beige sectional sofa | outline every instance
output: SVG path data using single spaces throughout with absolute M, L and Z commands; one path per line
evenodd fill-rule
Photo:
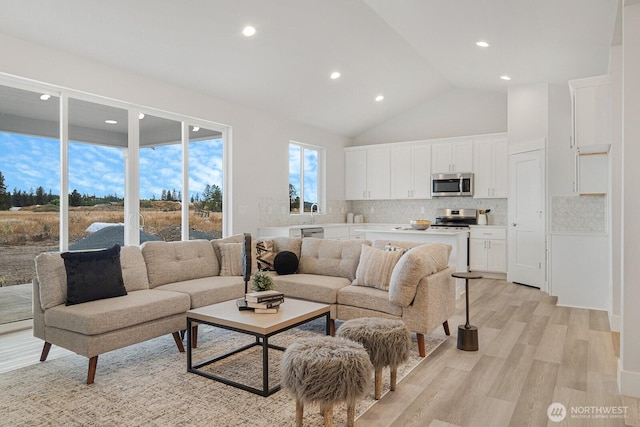
M 52 343 L 89 358 L 87 384 L 93 383 L 99 354 L 166 334 L 172 334 L 180 351 L 185 351 L 179 334 L 186 326 L 186 312 L 190 309 L 242 297 L 244 292 L 242 272 L 242 235 L 226 239 L 173 242 L 146 242 L 140 247 L 121 247 L 120 260 L 126 295 L 66 306 L 67 279 L 64 261 L 59 253 L 42 253 L 36 259 L 37 277 L 33 281 L 34 336 L 45 340 L 41 360 L 45 360 Z M 276 287 L 288 297 L 330 304 L 331 318 L 344 320 L 370 316 L 402 319 L 418 337 L 420 354 L 424 357 L 424 336 L 442 323 L 448 335 L 447 319 L 453 314 L 455 303 L 455 286 L 447 263 L 451 248 L 440 244 L 420 245 L 403 242 L 375 242 L 348 240 L 276 238 L 268 240 L 272 252 L 289 251 L 295 253 L 300 261 L 296 274 L 282 275 L 272 272 Z M 391 245 L 396 249 L 416 247 L 392 256 L 384 248 Z M 387 273 L 365 274 L 387 264 Z M 388 277 L 388 290 L 375 277 Z M 252 270 L 256 271 L 257 265 L 254 245 Z

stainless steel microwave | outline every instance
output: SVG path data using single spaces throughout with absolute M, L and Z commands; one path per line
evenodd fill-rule
M 472 196 L 473 196 L 474 182 L 473 173 L 447 173 L 445 174 L 433 174 L 431 181 L 431 189 L 432 197 Z

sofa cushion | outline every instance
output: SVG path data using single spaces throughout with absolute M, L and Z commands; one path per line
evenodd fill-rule
M 127 294 L 124 284 L 120 260 L 120 246 L 116 244 L 112 247 L 107 249 L 73 252 L 67 252 L 60 254 L 64 261 L 67 278 L 67 292 L 66 305 L 72 305 L 97 300 L 122 296 Z
M 243 297 L 245 292 L 244 283 L 241 276 L 214 276 L 163 285 L 155 288 L 153 290 L 171 291 L 186 294 L 190 297 L 190 304 L 191 308 L 196 308 Z
M 164 284 L 204 277 L 217 276 L 220 271 L 219 263 L 210 241 L 203 240 L 167 242 L 157 241 L 147 241 L 142 246 L 142 253 L 146 262 L 150 289 Z
M 347 286 L 338 290 L 338 302 L 339 306 L 351 306 L 390 314 L 396 316 L 402 316 L 402 307 L 392 304 L 389 300 L 389 296 L 388 292 L 383 290 L 358 286 Z M 339 307 L 338 312 L 341 311 Z
M 450 254 L 452 250 L 452 246 L 444 244 L 435 243 L 417 246 L 407 251 L 400 259 L 392 272 L 389 289 L 389 298 L 392 303 L 405 307 L 409 306 L 412 302 L 415 296 L 417 287 L 419 282 L 422 278 L 447 268 Z
M 37 256 L 35 260 L 40 297 L 41 307 L 44 310 L 61 304 L 65 304 L 67 296 L 67 285 L 66 270 L 64 265 L 64 261 L 58 252 L 52 252 L 50 253 L 42 253 Z M 127 292 L 143 289 L 148 289 L 149 286 L 147 276 L 146 266 L 139 247 L 135 246 L 123 246 L 121 249 L 120 259 L 124 284 Z
M 306 238 L 302 240 L 300 260 L 298 271 L 300 273 L 313 274 L 346 278 L 350 281 L 354 280 L 357 267 L 360 256 L 362 243 L 369 244 L 369 241 L 353 240 L 340 240 L 324 239 Z
M 187 295 L 179 293 L 154 290 L 141 290 L 132 292 L 124 296 L 88 302 L 69 306 L 59 305 L 46 311 L 44 315 L 44 321 L 46 326 L 72 331 L 85 335 L 96 335 L 152 321 L 180 313 L 185 313 L 189 308 L 190 299 Z
M 219 243 L 217 246 L 220 253 L 220 276 L 241 276 L 243 272 L 242 263 L 243 247 L 243 243 Z
M 238 234 L 234 235 L 224 238 L 211 240 L 210 242 L 214 250 L 214 252 L 217 258 L 219 263 L 221 263 L 221 255 L 219 245 L 229 243 L 244 243 L 244 234 Z
M 380 249 L 387 249 L 391 250 L 391 246 L 398 249 L 402 249 L 405 252 L 411 248 L 424 245 L 425 243 L 406 241 L 392 240 L 382 239 L 378 239 L 373 242 L 372 247 Z
M 275 289 L 284 293 L 286 297 L 298 298 L 313 301 L 320 303 L 333 304 L 337 303 L 337 296 L 338 290 L 350 284 L 351 280 L 341 277 L 325 276 L 313 274 L 296 274 L 280 276 L 270 272 L 274 281 Z
M 361 249 L 361 253 L 356 273 L 356 277 L 352 284 L 355 286 L 373 287 L 382 290 L 387 291 L 389 287 L 390 278 L 394 267 L 404 252 L 397 250 L 385 250 L 379 249 L 363 244 Z
M 122 269 L 122 274 L 125 287 L 128 292 L 139 290 L 149 289 L 149 284 L 148 280 L 146 264 L 140 248 L 139 246 L 122 246 L 120 253 L 120 261 Z
M 274 268 L 276 272 L 280 275 L 294 274 L 297 270 L 299 265 L 299 259 L 293 252 L 289 251 L 281 251 L 275 256 L 274 261 Z
M 283 251 L 289 251 L 294 253 L 300 260 L 301 252 L 302 239 L 293 237 L 273 237 L 272 240 L 274 244 L 274 251 L 277 253 Z
M 58 305 L 66 303 L 66 271 L 63 260 L 58 252 L 55 253 L 42 253 L 37 256 L 35 260 L 41 305 L 41 309 L 45 310 Z

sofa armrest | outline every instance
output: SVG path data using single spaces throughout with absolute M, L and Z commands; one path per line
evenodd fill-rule
M 414 300 L 411 305 L 403 308 L 403 319 L 411 331 L 427 334 L 447 320 L 454 314 L 456 301 L 455 280 L 451 275 L 457 270 L 453 267 L 448 268 L 421 279 L 417 287 Z
M 426 244 L 409 249 L 399 260 L 393 270 L 390 281 L 389 288 L 389 299 L 391 303 L 404 307 L 408 307 L 412 302 L 416 296 L 417 289 L 419 284 L 422 279 L 447 268 L 447 266 L 452 248 L 450 245 L 440 244 Z
M 37 278 L 38 277 L 34 278 L 32 283 L 33 287 L 32 307 L 33 313 L 33 336 L 41 339 L 45 340 L 44 312 L 41 305 L 40 290 L 40 286 Z

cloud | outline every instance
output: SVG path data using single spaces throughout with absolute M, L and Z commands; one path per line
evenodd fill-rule
M 3 174 L 8 191 L 15 189 L 24 191 L 41 186 L 46 190 L 59 195 L 60 142 L 57 140 L 0 132 L 0 170 Z M 124 174 L 125 164 L 122 148 L 101 146 L 85 143 L 69 142 L 69 190 L 75 189 L 82 194 L 101 196 L 113 194 L 124 197 Z M 158 146 L 153 150 L 145 148 L 140 150 L 140 198 L 160 198 L 162 189 L 182 191 L 182 149 L 180 144 Z M 203 141 L 192 141 L 189 146 L 189 176 L 190 196 L 202 192 L 205 186 L 215 184 L 222 188 L 223 146 L 221 139 Z

